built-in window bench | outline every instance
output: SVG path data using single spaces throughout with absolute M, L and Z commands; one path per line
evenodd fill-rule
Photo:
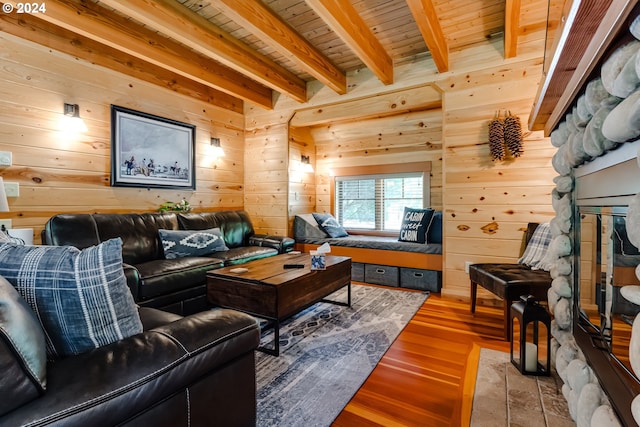
M 399 242 L 397 237 L 362 235 L 351 234 L 346 237 L 332 238 L 320 231 L 303 215 L 298 215 L 294 220 L 294 229 L 295 249 L 304 252 L 315 250 L 324 243 L 328 243 L 331 247 L 331 255 L 347 256 L 352 258 L 352 280 L 366 283 L 440 292 L 442 284 L 442 243 L 423 244 L 419 243 Z

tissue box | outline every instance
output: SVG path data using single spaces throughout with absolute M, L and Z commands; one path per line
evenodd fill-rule
M 326 268 L 325 255 L 326 254 L 315 251 L 310 251 L 311 259 L 311 270 L 325 270 Z

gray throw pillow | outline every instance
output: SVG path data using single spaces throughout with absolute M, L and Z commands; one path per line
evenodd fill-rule
M 333 215 L 329 213 L 313 213 L 312 215 L 316 220 L 320 228 L 327 233 L 330 237 L 335 238 L 346 237 L 349 235 L 346 231 L 339 223 Z
M 44 330 L 47 344 L 47 352 L 50 358 L 73 355 L 97 348 L 142 332 L 142 326 L 135 303 L 127 285 L 122 264 L 122 242 L 119 237 L 82 250 L 69 246 L 24 246 L 9 244 L 0 244 L 0 275 L 5 277 L 16 289 L 34 311 Z
M 323 230 L 319 227 L 318 223 L 312 214 L 297 214 L 294 220 L 294 237 L 303 239 L 306 238 L 327 238 L 328 234 Z
M 158 229 L 166 260 L 193 256 L 205 256 L 216 252 L 229 250 L 225 243 L 219 227 L 205 230 L 172 230 Z

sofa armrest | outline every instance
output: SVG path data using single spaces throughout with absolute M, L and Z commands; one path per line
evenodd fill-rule
M 277 250 L 279 254 L 291 252 L 293 249 L 295 242 L 292 238 L 284 236 L 278 236 L 262 234 L 255 234 L 250 237 L 248 242 L 250 246 L 260 246 L 269 247 L 273 248 Z
M 252 316 L 231 310 L 218 309 L 198 313 L 79 355 L 58 360 L 48 366 L 48 391 L 42 396 L 0 418 L 0 425 L 48 424 L 63 421 L 66 426 L 104 425 L 117 425 L 127 420 L 188 387 L 202 378 L 228 366 L 235 360 L 252 353 L 258 345 L 260 335 L 258 323 Z
M 127 284 L 134 299 L 134 301 L 139 301 L 139 296 L 140 276 L 139 272 L 135 266 L 126 263 L 123 263 L 123 268 L 124 272 L 127 282 Z
M 260 335 L 259 324 L 255 317 L 231 309 L 214 309 L 193 314 L 177 321 L 149 330 L 154 332 L 158 332 L 170 337 L 191 355 L 205 351 L 221 343 L 226 342 L 224 349 L 232 357 L 255 349 L 259 345 Z M 216 361 L 220 364 L 225 363 L 229 358 L 217 356 Z M 244 336 L 240 341 L 236 338 Z

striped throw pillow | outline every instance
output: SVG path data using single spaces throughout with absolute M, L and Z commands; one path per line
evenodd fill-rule
M 142 332 L 142 326 L 136 306 L 127 285 L 122 265 L 122 242 L 119 237 L 82 250 L 69 246 L 26 246 L 7 243 L 0 245 L 0 275 L 6 278 L 33 309 L 45 332 L 48 358 L 53 359 L 58 357 L 78 354 Z

